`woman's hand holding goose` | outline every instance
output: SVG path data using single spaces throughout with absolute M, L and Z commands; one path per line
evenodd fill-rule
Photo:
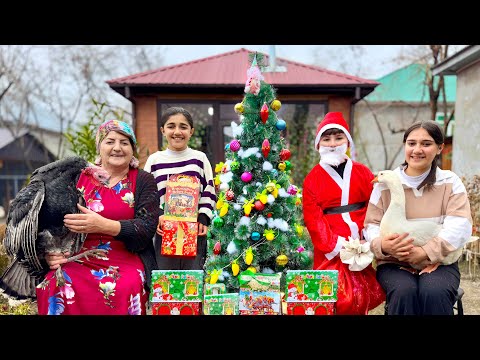
M 381 239 L 381 243 L 382 251 L 384 254 L 392 256 L 400 260 L 400 257 L 408 256 L 413 247 L 412 242 L 413 244 L 413 238 L 406 239 L 409 233 L 404 233 L 400 235 L 398 234 L 389 234 L 385 236 Z

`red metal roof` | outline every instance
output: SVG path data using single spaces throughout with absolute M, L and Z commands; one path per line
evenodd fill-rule
M 246 79 L 246 72 L 249 67 L 248 54 L 254 52 L 241 47 L 241 49 L 191 61 L 131 75 L 106 81 L 111 87 L 124 86 L 186 85 L 205 86 L 244 86 Z M 267 83 L 276 86 L 282 85 L 287 86 L 359 86 L 374 87 L 379 84 L 378 82 L 353 76 L 312 65 L 308 65 L 277 57 L 277 66 L 286 66 L 287 72 L 262 72 Z M 264 53 L 265 63 L 268 63 L 268 55 Z

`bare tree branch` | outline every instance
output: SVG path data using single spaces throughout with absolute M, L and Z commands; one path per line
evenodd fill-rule
M 16 131 L 30 125 L 40 128 L 47 127 L 58 130 L 60 134 L 58 145 L 53 153 L 58 157 L 63 157 L 65 150 L 63 134 L 78 122 L 86 122 L 92 98 L 102 101 L 116 103 L 114 107 L 122 109 L 122 113 L 131 117 L 130 102 L 126 99 L 121 98 L 104 82 L 108 79 L 154 68 L 162 65 L 163 59 L 162 54 L 163 46 L 99 45 L 68 45 L 46 46 L 36 46 L 0 46 L 0 61 L 0 126 L 9 128 Z M 27 56 L 34 52 L 35 56 Z

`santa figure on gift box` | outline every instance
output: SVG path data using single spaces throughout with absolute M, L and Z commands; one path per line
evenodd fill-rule
M 162 296 L 161 298 L 163 291 L 162 286 L 159 284 L 154 284 L 152 296 L 152 300 L 156 300 L 160 301 L 162 300 Z
M 293 284 L 289 284 L 288 287 L 288 291 L 287 300 L 296 300 L 297 294 L 297 287 Z

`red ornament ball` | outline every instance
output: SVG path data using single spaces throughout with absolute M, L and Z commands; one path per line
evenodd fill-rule
M 226 200 L 230 201 L 234 199 L 234 192 L 230 189 L 225 192 L 225 196 Z
M 257 211 L 262 211 L 265 207 L 265 206 L 260 200 L 256 200 L 258 201 L 255 201 L 254 206 Z
M 290 150 L 286 149 L 282 149 L 280 152 L 280 159 L 283 161 L 287 160 L 291 157 L 291 153 Z
M 213 252 L 215 255 L 219 255 L 221 251 L 221 245 L 220 241 L 217 241 L 214 246 L 213 251 Z

